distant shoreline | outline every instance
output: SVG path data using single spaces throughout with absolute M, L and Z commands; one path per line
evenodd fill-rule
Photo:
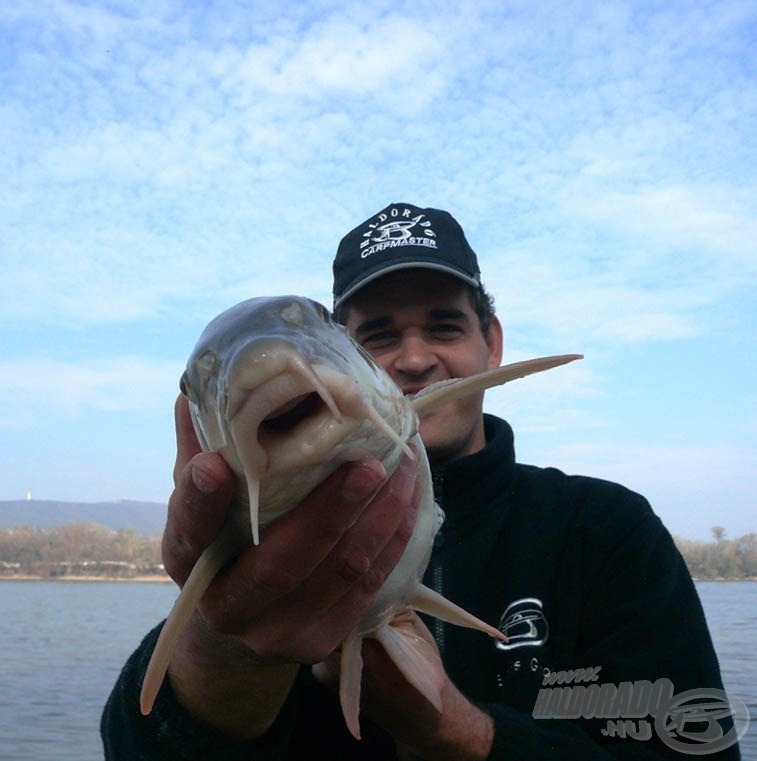
M 168 575 L 156 574 L 137 575 L 133 577 L 72 575 L 58 576 L 43 576 L 23 574 L 0 574 L 0 581 L 40 581 L 63 582 L 125 582 L 148 583 L 175 583 Z M 694 582 L 757 582 L 757 577 L 734 577 L 730 578 L 722 577 L 692 577 Z
M 23 582 L 34 581 L 67 582 L 126 582 L 149 583 L 174 583 L 170 576 L 157 574 L 152 575 L 140 575 L 131 577 L 103 576 L 80 576 L 76 575 L 64 576 L 47 576 L 25 575 L 21 574 L 15 575 L 4 575 L 0 574 L 0 581 L 19 581 Z

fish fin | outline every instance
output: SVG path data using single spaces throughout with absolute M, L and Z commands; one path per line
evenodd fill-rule
M 357 739 L 361 738 L 359 719 L 360 706 L 361 684 L 363 662 L 361 653 L 363 637 L 353 631 L 343 643 L 341 649 L 339 693 L 341 707 L 346 724 L 351 734 Z
M 438 593 L 423 585 L 419 584 L 409 605 L 416 610 L 431 615 L 440 620 L 467 628 L 472 628 L 483 632 L 504 642 L 508 641 L 506 636 L 499 630 L 476 617 L 464 609 L 448 600 Z
M 220 569 L 235 553 L 236 541 L 234 527 L 228 524 L 214 542 L 205 550 L 197 561 L 185 583 L 161 631 L 147 668 L 141 689 L 140 700 L 140 710 L 143 715 L 149 715 L 168 668 L 169 663 L 181 634 L 204 593 Z
M 444 672 L 438 652 L 433 645 L 418 635 L 413 627 L 408 612 L 400 612 L 386 625 L 381 627 L 371 636 L 378 640 L 404 677 L 440 712 L 443 708 L 442 693 L 444 682 Z
M 412 397 L 412 404 L 420 418 L 456 399 L 533 374 L 541 372 L 583 358 L 581 354 L 566 354 L 539 358 L 513 363 L 467 377 L 443 381 L 429 385 Z

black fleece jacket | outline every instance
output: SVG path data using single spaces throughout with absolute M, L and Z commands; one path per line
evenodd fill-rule
M 456 603 L 502 629 L 511 639 L 505 649 L 482 633 L 429 620 L 449 676 L 466 695 L 495 718 L 496 733 L 490 761 L 687 758 L 680 743 L 702 744 L 677 734 L 666 711 L 655 726 L 654 706 L 692 689 L 723 690 L 718 664 L 694 584 L 669 534 L 644 498 L 614 483 L 515 463 L 512 429 L 505 421 L 486 415 L 487 448 L 434 473 L 436 495 L 446 514 L 424 582 Z M 160 627 L 146 637 L 124 668 L 104 709 L 101 726 L 106 760 L 257 760 L 329 758 L 333 761 L 395 759 L 392 740 L 362 716 L 363 739 L 357 743 L 346 731 L 337 700 L 304 669 L 276 723 L 263 738 L 251 743 L 233 744 L 194 722 L 176 702 L 166 679 L 151 716 L 141 717 L 137 704 L 141 682 Z M 734 745 L 708 758 L 739 759 L 738 748 Z M 713 726 L 707 720 L 684 727 L 694 735 Z

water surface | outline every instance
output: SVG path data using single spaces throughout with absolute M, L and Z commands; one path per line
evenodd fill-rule
M 177 592 L 171 583 L 0 581 L 0 758 L 4 761 L 94 761 L 103 757 L 99 736 L 99 718 L 104 704 L 123 664 L 147 631 L 168 613 Z M 697 585 L 720 659 L 726 688 L 747 704 L 754 723 L 741 745 L 744 758 L 757 760 L 757 582 L 702 582 Z

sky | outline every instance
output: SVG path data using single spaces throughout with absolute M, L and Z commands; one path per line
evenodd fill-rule
M 757 159 L 757 6 L 744 0 L 476 2 L 230 2 L 0 1 L 0 500 L 31 498 L 84 501 L 169 499 L 175 453 L 173 407 L 183 366 L 203 327 L 215 314 L 248 297 L 296 293 L 331 305 L 331 260 L 342 235 L 393 201 L 449 210 L 457 218 L 476 252 L 505 331 L 505 362 L 556 353 L 583 352 L 585 360 L 487 393 L 486 409 L 512 422 L 519 461 L 618 481 L 645 495 L 673 535 L 706 541 L 717 524 L 732 538 L 757 531 Z

